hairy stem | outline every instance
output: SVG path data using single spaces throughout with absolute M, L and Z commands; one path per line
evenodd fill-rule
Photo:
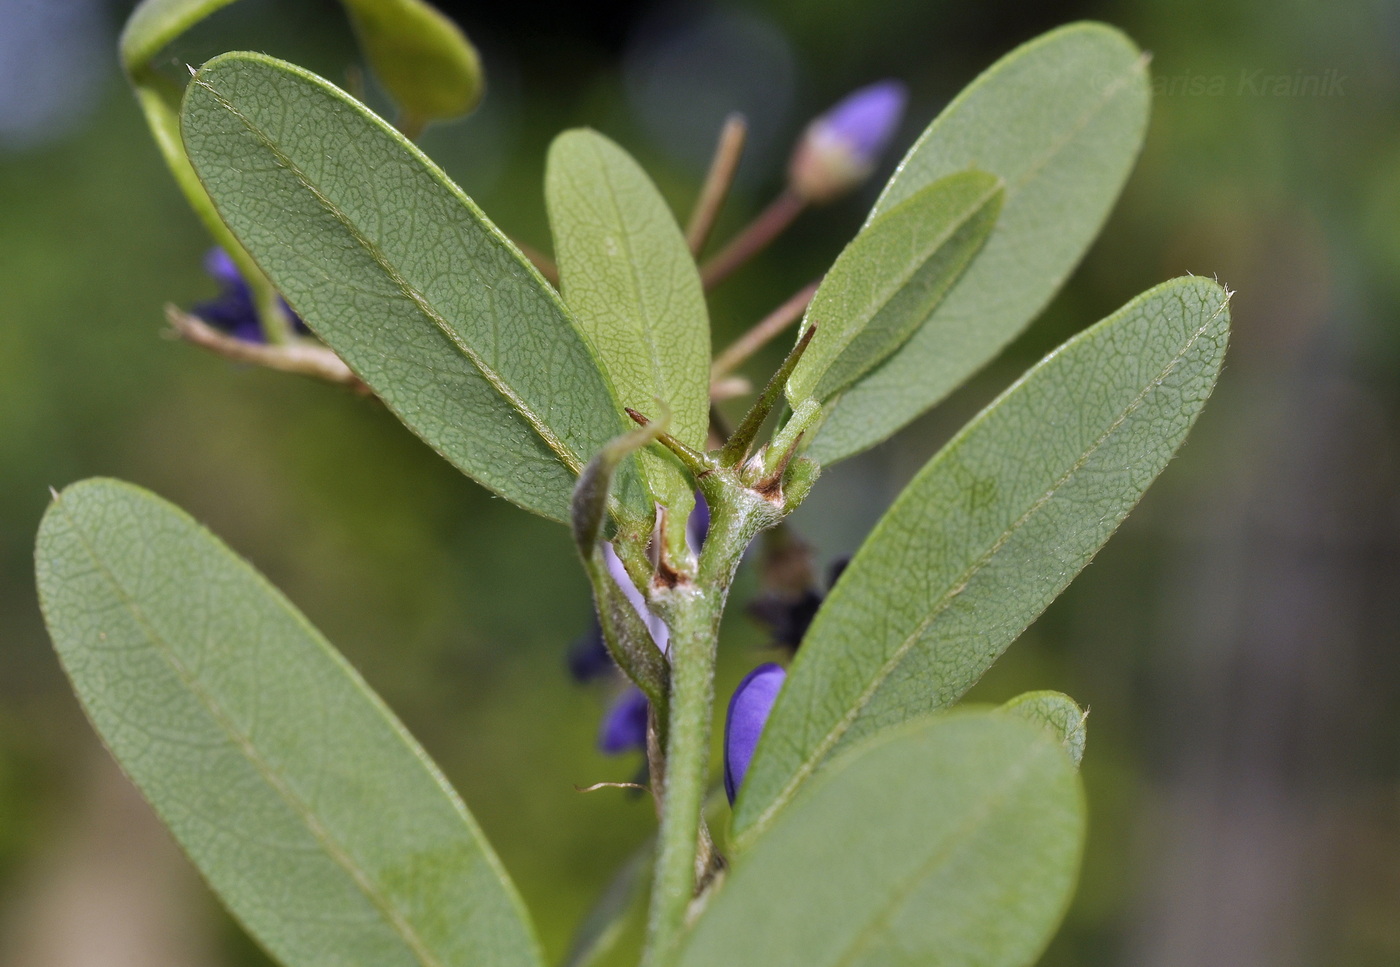
M 685 922 L 687 908 L 718 859 L 708 832 L 702 825 L 702 809 L 708 787 L 715 662 L 720 621 L 730 585 L 745 548 L 765 522 L 743 499 L 732 499 L 732 492 L 706 492 L 712 507 L 712 522 L 695 579 L 659 594 L 657 604 L 670 626 L 671 681 L 669 727 L 666 741 L 664 790 L 645 962 L 648 967 L 662 967 L 670 962 Z

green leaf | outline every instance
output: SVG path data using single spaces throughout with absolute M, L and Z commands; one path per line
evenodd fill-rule
M 191 161 L 226 223 L 297 312 L 414 432 L 465 473 L 526 509 L 566 522 L 575 475 L 592 455 L 630 426 L 568 311 L 534 268 L 447 176 L 391 127 L 328 82 L 296 67 L 258 54 L 236 53 L 215 58 L 201 69 L 187 90 L 183 112 L 184 139 Z M 652 510 L 630 459 L 619 471 L 619 495 L 638 518 L 648 519 Z
M 1082 793 L 1070 762 L 1043 730 L 997 712 L 960 712 L 925 720 L 861 746 L 832 765 L 734 865 L 726 883 L 699 920 L 679 962 L 682 967 L 741 967 L 799 963 L 805 967 L 883 967 L 894 964 L 994 967 L 1021 967 L 1033 963 L 1050 939 L 1068 904 L 1077 874 L 1085 823 Z
M 220 9 L 230 4 L 234 0 L 143 0 L 128 17 L 120 38 L 119 47 L 122 63 L 128 73 L 139 74 L 165 46 L 196 24 Z
M 1004 194 L 1000 179 L 982 172 L 966 170 L 933 182 L 871 221 L 843 251 L 824 278 L 805 315 L 803 331 L 816 322 L 817 332 L 788 383 L 786 395 L 794 407 L 809 398 L 824 400 L 848 386 L 899 348 L 929 317 L 983 245 L 995 223 Z
M 188 28 L 234 0 L 143 0 L 129 16 L 119 41 L 122 63 L 130 79 L 154 140 L 182 192 L 217 244 L 224 248 L 247 278 L 257 285 L 260 275 L 250 258 L 220 219 L 185 154 L 179 131 L 179 106 L 182 91 L 173 81 L 152 69 L 152 61 L 162 49 Z
M 752 838 L 835 750 L 864 735 L 949 705 L 961 696 L 1092 558 L 1178 448 L 1213 387 L 1228 339 L 1228 293 L 1210 280 L 1186 277 L 1157 286 L 1053 352 L 971 422 L 922 469 L 876 526 L 818 612 L 775 704 L 737 802 L 734 825 L 741 838 Z
M 662 197 L 640 166 L 621 147 L 594 131 L 579 128 L 557 136 L 549 151 L 546 174 L 546 197 L 564 299 L 594 346 L 624 405 L 654 417 L 659 399 L 672 411 L 671 435 L 696 450 L 705 450 L 709 418 L 709 323 L 698 271 L 680 230 Z M 653 494 L 683 526 L 693 499 L 693 486 L 675 458 L 653 447 L 642 457 L 641 468 Z
M 375 74 L 404 112 L 401 127 L 415 129 L 430 121 L 468 114 L 479 102 L 484 92 L 484 81 L 478 53 L 454 21 L 423 0 L 342 0 L 358 39 Z
M 1002 711 L 1011 713 L 1036 723 L 1047 729 L 1061 744 L 1076 766 L 1081 764 L 1087 741 L 1087 712 L 1083 710 L 1068 696 L 1056 691 L 1042 690 L 1022 694 L 1001 706 Z
M 467 113 L 478 103 L 485 88 L 479 58 L 474 47 L 452 20 L 423 0 L 342 0 L 348 16 L 374 72 L 414 126 Z M 119 44 L 123 65 L 132 75 L 140 75 L 161 50 L 184 32 L 234 0 L 143 0 L 127 19 Z
M 56 498 L 41 523 L 36 556 L 41 601 L 55 648 L 94 727 L 223 901 L 267 950 L 289 967 L 318 964 L 374 964 L 380 967 L 439 967 L 450 964 L 534 967 L 542 959 L 519 898 L 469 813 L 425 753 L 349 665 L 265 579 L 183 512 L 146 491 L 118 481 L 95 479 L 72 485 Z
M 938 117 L 908 153 L 871 212 L 872 221 L 942 177 L 973 167 L 1000 177 L 1005 183 L 1005 204 L 984 247 L 928 321 L 893 354 L 842 395 L 810 446 L 808 456 L 826 465 L 880 442 L 934 405 L 990 360 L 1042 310 L 1076 265 L 1102 225 L 1132 166 L 1145 134 L 1150 98 L 1146 59 L 1124 35 L 1102 24 L 1080 23 L 1055 30 L 1012 51 L 964 90 Z
M 646 447 L 666 431 L 670 413 L 664 413 L 648 423 L 609 441 L 587 464 L 577 480 L 571 502 L 571 524 L 576 545 L 584 557 L 588 557 L 602 538 L 604 525 L 617 469 L 628 456 Z

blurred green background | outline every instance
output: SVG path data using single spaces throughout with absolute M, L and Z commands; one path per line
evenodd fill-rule
M 806 0 L 572 3 L 443 3 L 484 51 L 491 92 L 474 118 L 430 130 L 422 143 L 507 232 L 547 249 L 541 182 L 544 148 L 561 128 L 592 124 L 633 150 L 684 214 L 723 114 L 740 108 L 754 124 L 750 151 L 718 235 L 734 230 L 780 187 L 786 151 L 807 120 L 853 87 L 890 75 L 907 80 L 913 95 L 896 156 L 962 85 L 1014 45 L 1067 20 L 1096 17 L 1122 27 L 1152 54 L 1156 93 L 1147 148 L 1103 236 L 1042 320 L 964 391 L 890 443 L 829 473 L 794 521 L 826 560 L 849 552 L 909 477 L 962 421 L 1049 348 L 1157 281 L 1188 272 L 1216 276 L 1235 290 L 1236 333 L 1221 386 L 1183 452 L 1106 550 L 976 690 L 995 701 L 1029 688 L 1060 688 L 1092 708 L 1086 778 L 1093 822 L 1080 892 L 1046 965 L 1363 966 L 1400 963 L 1400 368 L 1400 3 L 1246 0 L 1061 0 L 1045 4 Z M 112 0 L 0 0 L 0 962 L 28 967 L 236 966 L 267 962 L 219 909 L 97 745 L 51 654 L 35 603 L 30 547 L 49 489 L 96 473 L 130 478 L 186 507 L 266 572 L 354 662 L 446 768 L 516 878 L 551 954 L 560 956 L 590 901 L 653 827 L 649 804 L 613 789 L 580 795 L 575 786 L 633 777 L 639 763 L 597 755 L 593 736 L 606 695 L 570 683 L 562 659 L 591 609 L 565 529 L 528 516 L 460 477 L 372 402 L 307 380 L 233 366 L 162 336 L 161 306 L 212 296 L 199 262 L 207 242 L 168 178 L 114 62 L 115 35 L 130 5 Z M 171 59 L 194 64 L 226 48 L 266 49 L 340 81 L 357 62 L 346 23 L 332 0 L 242 0 L 175 45 Z M 712 306 L 718 348 L 827 266 L 872 202 L 875 183 L 860 195 L 807 215 L 771 251 L 718 290 Z M 763 633 L 735 608 L 722 644 L 721 696 L 765 654 Z M 775 349 L 746 371 L 760 379 L 779 359 Z M 1315 74 L 1324 94 L 1285 93 Z M 746 571 L 736 603 L 755 591 Z

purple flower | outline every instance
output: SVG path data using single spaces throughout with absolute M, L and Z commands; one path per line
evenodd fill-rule
M 739 685 L 730 701 L 726 721 L 724 779 L 726 790 L 731 806 L 735 800 L 772 707 L 787 674 L 780 664 L 767 663 L 753 670 Z
M 630 686 L 614 702 L 603 718 L 598 738 L 599 748 L 604 754 L 615 755 L 634 750 L 645 750 L 646 746 L 649 704 L 644 694 L 634 686 Z
M 606 646 L 598 619 L 594 617 L 588 631 L 579 637 L 570 645 L 567 655 L 567 663 L 571 676 L 581 684 L 597 681 L 617 671 L 616 666 Z
M 814 122 L 822 136 L 848 144 L 856 158 L 865 164 L 874 163 L 883 152 L 896 129 L 902 116 L 907 98 L 907 89 L 900 81 L 886 80 L 860 89 L 848 96 Z
M 851 94 L 809 124 L 793 155 L 789 170 L 790 184 L 798 194 L 809 201 L 818 203 L 828 201 L 854 188 L 866 179 L 873 170 L 899 126 L 907 99 L 907 89 L 900 81 L 886 80 L 863 88 Z
M 215 298 L 196 304 L 192 313 L 210 325 L 240 340 L 259 343 L 265 341 L 263 332 L 251 291 L 233 260 L 222 248 L 214 247 L 207 252 L 204 259 L 204 269 L 222 288 Z M 283 300 L 281 304 L 290 317 L 297 332 L 305 334 L 310 332 L 303 322 Z
M 599 749 L 610 756 L 646 748 L 648 702 L 642 691 L 629 684 L 608 709 L 601 723 L 598 740 Z M 602 679 L 624 680 L 609 652 L 596 616 L 588 631 L 572 643 L 567 654 L 567 662 L 571 676 L 580 683 L 588 683 Z M 602 548 L 609 573 L 642 619 L 658 649 L 665 653 L 669 643 L 669 630 L 663 621 L 650 611 L 643 596 L 637 589 L 611 544 L 606 542 Z M 697 503 L 687 522 L 687 535 L 693 551 L 698 552 L 708 531 L 709 511 L 703 497 L 697 494 Z

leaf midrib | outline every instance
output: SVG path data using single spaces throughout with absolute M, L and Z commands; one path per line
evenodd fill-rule
M 678 388 L 672 385 L 668 377 L 671 368 L 663 357 L 655 321 L 658 315 L 657 308 L 650 305 L 647 287 L 643 284 L 638 261 L 634 256 L 633 237 L 626 220 L 622 215 L 624 208 L 612 176 L 613 172 L 610 160 L 604 156 L 604 149 L 596 143 L 588 143 L 585 148 L 593 154 L 612 211 L 601 218 L 606 223 L 610 221 L 617 230 L 618 241 L 627 267 L 626 273 L 637 312 L 638 336 L 651 363 L 651 387 L 659 399 L 674 410 L 679 397 Z M 683 428 L 686 442 L 694 442 L 689 428 Z
M 970 565 L 934 604 L 926 618 L 911 632 L 879 670 L 851 708 L 823 738 L 748 831 L 741 835 L 751 841 L 791 798 L 797 788 L 815 769 L 858 718 L 880 687 L 930 626 L 951 604 L 967 585 L 1000 551 L 1020 529 L 1047 504 L 1140 406 L 1150 393 L 1157 388 L 1219 316 L 1226 306 L 1222 302 L 1154 378 L 1150 379 L 1113 422 L 1047 490 L 1018 518 L 1000 533 L 991 546 Z M 972 423 L 949 444 L 949 451 L 982 421 Z M 1028 375 L 1007 391 L 1012 392 L 1034 373 Z
M 482 375 L 539 436 L 573 474 L 581 473 L 584 462 L 545 422 L 508 382 L 473 349 L 462 338 L 432 306 L 393 266 L 383 251 L 364 234 L 348 213 L 332 201 L 278 145 L 249 117 L 224 96 L 206 79 L 196 77 L 193 82 L 208 91 L 222 107 L 239 120 L 261 145 L 307 189 L 324 209 L 341 223 L 354 240 L 371 256 L 394 285 Z M 362 377 L 357 367 L 350 365 Z
M 889 921 L 934 869 L 943 864 L 984 824 L 987 818 L 1001 808 L 1033 764 L 1041 757 L 1037 749 L 1032 748 L 1028 754 L 1020 758 L 997 785 L 976 803 L 974 808 L 967 813 L 964 821 L 946 836 L 937 849 L 888 892 L 885 902 L 870 918 L 863 929 L 854 937 L 849 945 L 828 967 L 848 967 L 859 955 L 888 925 Z
M 870 301 L 865 304 L 869 311 L 864 312 L 864 320 L 861 326 L 839 333 L 840 342 L 834 345 L 827 365 L 812 382 L 813 388 L 811 395 L 815 395 L 821 381 L 844 353 L 868 328 L 870 322 L 885 309 L 897 294 L 923 269 L 957 232 L 961 231 L 974 218 L 983 211 L 998 192 L 1004 189 L 999 178 L 996 183 L 969 205 L 961 216 L 952 223 L 938 238 L 922 248 L 924 255 L 906 271 L 896 276 Z M 882 213 L 881 217 L 892 215 L 903 205 L 914 200 L 918 192 Z M 857 380 L 857 376 L 835 390 L 828 391 L 825 396 L 830 397 Z M 799 335 L 806 332 L 812 323 L 805 318 Z M 868 366 L 867 371 L 879 365 L 880 360 Z M 938 302 L 952 289 L 949 285 Z M 969 260 L 964 258 L 962 268 L 966 267 Z M 899 350 L 897 345 L 887 356 Z
M 196 675 L 180 660 L 173 647 L 155 628 L 136 598 L 115 575 L 60 497 L 56 502 L 83 548 L 147 637 L 153 648 L 268 785 L 301 820 L 329 857 L 348 874 L 355 885 L 424 967 L 445 967 L 445 963 L 434 954 L 393 901 L 379 891 L 372 877 L 358 864 L 349 850 L 321 823 L 312 806 L 294 791 L 273 765 L 260 755 L 250 737 L 243 734 L 223 707 L 202 685 Z
M 1006 182 L 1006 197 L 1008 201 L 1023 187 L 1036 176 L 1108 106 L 1131 79 L 1141 73 L 1150 59 L 1150 55 L 1143 53 L 1137 57 L 1132 66 L 1105 88 L 1099 100 L 1092 104 L 1059 139 L 1051 143 L 1050 147 L 1017 178 Z M 885 192 L 878 198 L 865 224 L 870 224 L 876 218 L 892 210 L 899 204 L 917 193 L 917 189 L 888 207 L 881 207 Z M 959 106 L 960 98 L 949 106 L 949 111 Z M 921 146 L 916 144 L 914 152 Z
M 824 375 L 871 322 L 890 302 L 930 261 L 946 243 L 984 209 L 1001 187 L 1001 181 L 996 183 L 967 205 L 958 218 L 952 221 L 946 230 L 920 248 L 920 253 L 907 269 L 890 277 L 874 295 L 862 304 L 863 325 L 839 332 L 840 343 L 833 343 L 832 358 L 820 375 Z M 917 198 L 918 192 L 882 213 L 880 217 L 893 216 L 901 207 Z M 799 336 L 813 324 L 804 318 Z
M 654 376 L 653 387 L 663 402 L 669 405 L 674 401 L 674 393 L 666 377 L 668 368 L 661 357 L 656 331 L 653 322 L 653 314 L 641 276 L 638 261 L 634 256 L 633 237 L 622 214 L 623 206 L 609 166 L 603 158 L 601 150 L 595 145 L 590 146 L 596 157 L 619 230 L 619 243 L 622 249 L 633 294 L 639 315 L 638 322 Z

